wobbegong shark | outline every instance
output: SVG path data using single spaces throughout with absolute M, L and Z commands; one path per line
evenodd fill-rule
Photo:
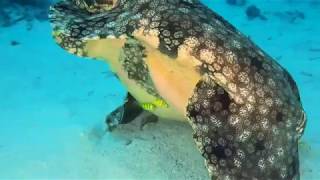
M 302 106 L 297 86 L 291 75 L 270 56 L 222 17 L 197 0 L 61 0 L 51 7 L 49 16 L 53 27 L 53 35 L 56 42 L 65 50 L 78 56 L 102 60 L 109 64 L 111 69 L 125 86 L 128 92 L 126 101 L 108 116 L 108 122 L 117 124 L 128 123 L 140 114 L 146 112 L 158 117 L 188 122 L 193 130 L 193 138 L 197 147 L 204 159 L 211 179 L 223 180 L 274 179 L 296 180 L 300 179 L 299 170 L 298 142 L 303 133 L 306 123 L 306 116 Z

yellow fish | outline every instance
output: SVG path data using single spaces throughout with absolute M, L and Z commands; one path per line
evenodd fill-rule
M 146 110 L 149 111 L 154 111 L 156 107 L 154 104 L 150 103 L 141 103 L 141 107 Z
M 159 98 L 158 98 L 152 103 L 157 107 L 167 108 L 168 106 L 168 104 L 163 100 Z
M 146 110 L 149 111 L 153 111 L 157 108 L 168 108 L 168 104 L 163 100 L 159 98 L 156 99 L 156 100 L 150 103 L 150 102 L 145 103 L 141 103 L 141 107 Z

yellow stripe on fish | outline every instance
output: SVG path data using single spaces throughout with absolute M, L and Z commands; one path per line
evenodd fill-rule
M 167 103 L 163 100 L 159 98 L 157 98 L 153 103 L 156 107 L 167 108 L 169 107 Z
M 154 104 L 150 103 L 141 103 L 141 107 L 145 110 L 149 111 L 153 111 L 157 108 L 156 107 Z
M 167 108 L 169 107 L 167 103 L 163 100 L 159 98 L 156 99 L 156 100 L 151 103 L 142 103 L 140 104 L 142 108 L 148 111 L 153 111 L 157 108 Z

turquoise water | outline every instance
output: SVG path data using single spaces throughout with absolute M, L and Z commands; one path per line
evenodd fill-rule
M 105 131 L 105 116 L 121 104 L 126 94 L 125 89 L 112 74 L 105 62 L 78 58 L 69 54 L 55 44 L 51 36 L 51 28 L 46 16 L 46 9 L 50 2 L 38 1 L 16 1 L 16 5 L 1 0 L 0 21 L 0 174 L 0 179 L 190 179 L 208 179 L 207 171 L 204 166 L 203 161 L 192 140 L 192 131 L 188 125 L 180 122 L 161 121 L 149 124 L 141 131 L 136 123 L 126 125 L 112 133 Z M 231 5 L 222 0 L 202 0 L 205 4 L 225 18 L 248 36 L 290 72 L 298 84 L 303 104 L 308 116 L 307 128 L 300 144 L 300 164 L 301 179 L 320 179 L 320 169 L 318 165 L 320 158 L 319 122 L 320 114 L 319 108 L 320 96 L 320 26 L 318 22 L 320 17 L 320 2 L 316 0 L 248 0 L 245 5 Z M 250 5 L 254 5 L 261 10 L 261 17 L 249 19 L 245 12 Z

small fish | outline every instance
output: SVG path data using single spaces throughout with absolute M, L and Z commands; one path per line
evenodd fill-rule
M 152 103 L 157 107 L 166 108 L 168 107 L 168 104 L 163 100 L 159 98 L 157 99 Z
M 142 108 L 148 111 L 153 111 L 157 108 L 156 107 L 153 103 L 142 103 L 141 106 Z

